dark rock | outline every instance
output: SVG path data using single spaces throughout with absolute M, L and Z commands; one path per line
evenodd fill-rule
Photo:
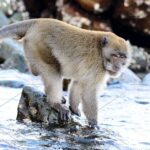
M 137 103 L 142 105 L 146 105 L 150 103 L 150 102 L 146 101 L 134 101 Z
M 97 13 L 103 13 L 103 12 L 108 10 L 112 3 L 112 0 L 76 0 L 74 1 L 78 2 L 81 7 L 86 10 L 90 12 Z
M 92 30 L 110 31 L 111 31 L 111 26 L 109 21 L 108 20 L 104 20 L 99 18 L 89 17 L 89 15 L 81 11 L 76 7 L 72 4 L 68 3 L 64 5 L 57 5 L 58 10 L 59 14 L 59 18 L 58 19 L 81 28 Z
M 25 88 L 24 86 L 22 93 L 19 103 L 18 107 L 17 120 L 20 121 L 24 121 L 28 120 L 34 122 L 38 122 L 42 123 L 47 126 L 52 127 L 61 126 L 65 126 L 70 124 L 70 127 L 72 124 L 77 125 L 78 123 L 73 121 L 73 118 L 70 118 L 69 121 L 65 122 L 60 121 L 58 112 L 49 106 L 49 105 L 46 101 L 46 97 L 44 93 L 40 90 L 36 89 L 32 87 L 26 86 Z
M 2 80 L 4 81 L 0 80 L 0 86 L 8 87 L 15 88 L 22 88 L 24 86 L 24 82 L 20 81 L 8 80 Z
M 94 20 L 93 18 L 92 23 L 92 28 L 91 26 L 92 30 L 101 31 L 112 31 L 111 25 L 109 21 L 107 20 L 102 20 L 96 19 Z
M 10 39 L 6 39 L 1 43 L 0 44 L 0 59 L 3 60 L 4 60 L 2 64 L 0 66 L 1 69 L 17 69 L 21 72 L 28 72 L 28 68 L 26 63 L 25 61 L 24 54 L 23 50 L 22 45 L 17 42 Z
M 138 0 L 124 0 L 118 2 L 115 8 L 114 19 L 115 19 L 114 26 L 113 26 L 116 31 L 120 33 L 119 34 L 127 39 L 130 38 L 131 42 L 136 45 L 136 44 L 142 46 L 146 46 L 150 47 L 150 7 L 150 1 Z
M 0 58 L 0 64 L 3 64 L 5 60 L 4 58 Z
M 44 94 L 40 91 L 33 89 L 35 88 L 28 87 L 24 87 L 21 97 L 18 107 L 18 109 L 17 120 L 22 121 L 25 119 L 28 119 L 32 121 L 42 122 L 49 123 L 49 119 L 50 121 L 50 123 L 58 123 L 57 120 L 58 116 L 57 112 L 54 112 L 49 106 L 46 101 L 46 98 Z
M 49 0 L 51 1 L 47 0 L 35 0 L 37 1 L 33 0 L 28 1 L 30 0 L 23 0 L 24 3 L 27 11 L 28 11 L 31 18 L 44 17 L 46 17 L 55 16 L 55 12 L 56 8 L 55 6 L 56 0 Z
M 61 20 L 73 25 L 77 26 L 81 28 L 85 27 L 90 26 L 91 22 L 90 21 L 87 17 L 84 16 L 75 9 L 77 8 L 72 5 L 68 4 L 67 4 L 62 6 L 58 5 L 57 8 L 58 6 L 59 15 L 59 19 L 61 19 Z

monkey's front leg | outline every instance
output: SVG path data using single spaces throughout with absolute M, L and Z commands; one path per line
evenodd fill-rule
M 98 128 L 97 119 L 98 121 L 98 104 L 96 96 L 96 90 L 95 85 L 90 84 L 86 85 L 86 83 L 83 88 L 82 100 L 83 106 L 83 110 L 85 114 L 87 119 L 88 119 L 88 121 L 90 128 Z
M 70 104 L 70 108 L 71 112 L 79 116 L 81 116 L 81 115 L 78 108 L 81 100 L 81 89 L 82 91 L 80 83 L 77 81 L 72 81 L 71 85 L 70 85 L 69 100 Z

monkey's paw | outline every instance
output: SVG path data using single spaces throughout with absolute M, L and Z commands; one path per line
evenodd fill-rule
M 54 108 L 57 112 L 58 110 L 60 120 L 63 121 L 68 121 L 70 115 L 68 114 L 70 114 L 69 111 L 70 113 L 69 109 L 63 104 L 57 103 L 54 105 Z
M 61 99 L 62 104 L 66 104 L 66 100 L 65 97 L 62 97 L 62 101 Z
M 89 125 L 89 128 L 92 129 L 99 130 L 100 129 L 98 125 L 96 120 L 93 119 L 88 121 Z
M 69 106 L 69 108 L 72 114 L 74 114 L 80 117 L 81 115 L 79 111 L 78 110 L 76 111 L 73 110 L 71 106 Z

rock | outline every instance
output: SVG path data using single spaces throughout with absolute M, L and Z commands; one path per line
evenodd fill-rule
M 46 102 L 46 96 L 40 91 L 33 89 L 35 88 L 28 87 L 24 87 L 21 97 L 20 101 L 19 102 L 18 109 L 17 120 L 22 121 L 25 119 L 28 119 L 34 121 L 41 122 L 45 122 L 45 123 L 49 122 L 49 120 L 50 118 L 50 122 L 53 123 L 54 123 L 56 119 L 57 122 L 58 115 L 55 111 L 50 108 Z M 52 113 L 49 113 L 49 109 L 50 111 Z
M 6 14 L 8 16 L 10 20 L 9 19 L 9 23 L 13 21 L 17 21 L 13 19 L 15 19 L 20 20 L 22 17 L 23 21 L 25 19 L 27 19 L 27 14 L 28 14 L 25 10 L 25 8 L 22 0 L 16 1 L 18 0 L 9 0 L 11 1 L 7 0 L 0 0 L 0 10 Z M 0 20 L 2 21 L 1 18 Z M 1 21 L 0 23 L 2 23 Z
M 74 0 L 78 3 L 79 3 L 80 6 L 84 9 L 90 12 L 97 13 L 102 13 L 108 10 L 112 3 L 112 0 Z
M 111 31 L 111 26 L 109 21 L 107 20 L 100 19 L 96 18 L 90 18 L 87 14 L 82 12 L 76 7 L 72 4 L 69 3 L 61 5 L 57 3 L 56 5 L 59 13 L 59 17 L 58 19 L 81 28 L 92 30 L 110 31 Z
M 58 112 L 56 111 L 52 108 L 49 105 L 46 101 L 46 97 L 44 93 L 40 90 L 36 89 L 32 87 L 26 86 L 25 88 L 24 86 L 22 93 L 19 103 L 18 107 L 17 120 L 20 121 L 24 121 L 28 120 L 34 122 L 39 122 L 50 127 L 62 126 L 72 124 L 78 124 L 74 122 L 72 118 L 70 118 L 68 122 L 64 122 L 60 121 Z
M 11 56 L 11 57 L 6 60 L 5 61 L 1 66 L 2 69 L 17 69 L 21 72 L 28 72 L 29 71 L 25 61 L 24 56 L 20 53 L 17 52 L 17 53 L 14 52 Z
M 143 78 L 143 82 L 141 82 L 145 85 L 150 85 L 150 73 L 149 73 Z
M 5 39 L 0 45 L 0 59 L 2 63 L 1 66 L 0 64 L 1 69 L 17 69 L 21 72 L 28 72 L 28 68 L 26 63 L 25 61 L 24 54 L 23 50 L 22 45 L 21 45 L 17 42 L 13 40 L 9 39 Z
M 136 46 L 132 46 L 133 51 L 132 56 L 131 64 L 130 65 L 130 69 L 137 73 L 138 72 L 149 72 L 150 70 L 150 56 L 146 51 L 144 48 L 141 48 Z
M 37 18 L 43 16 L 41 17 L 46 17 L 55 16 L 55 12 L 56 8 L 55 6 L 56 0 L 49 0 L 51 1 L 47 0 L 35 0 L 37 1 L 33 0 L 28 1 L 30 0 L 23 0 L 24 3 L 27 11 L 28 11 L 31 18 Z
M 58 7 L 60 19 L 63 21 L 76 26 L 81 28 L 85 27 L 85 28 L 89 26 L 90 26 L 91 23 L 89 19 L 81 14 L 81 13 L 78 12 L 75 7 L 69 4 L 65 4 L 67 5 L 63 5 L 63 7 L 59 6 Z
M 21 73 L 17 70 L 1 70 L 0 73 L 0 86 L 10 87 L 15 88 L 21 88 L 25 86 L 26 85 L 34 85 L 34 86 L 39 88 L 44 89 L 43 83 L 40 77 L 31 75 L 32 74 L 27 74 Z
M 17 12 L 13 14 L 10 18 L 11 21 L 13 22 L 20 21 L 24 20 L 24 19 L 21 12 Z
M 12 13 L 11 2 L 11 1 L 4 0 L 0 0 L 0 10 L 4 12 L 6 14 L 11 14 Z
M 126 69 L 119 78 L 110 80 L 108 83 L 109 85 L 116 84 L 121 84 L 125 83 L 130 84 L 136 84 L 141 82 L 141 79 L 133 72 L 129 69 Z
M 20 52 L 21 50 L 23 52 L 22 46 L 17 42 L 11 39 L 4 39 L 0 44 L 0 57 L 2 57 L 6 59 L 10 57 L 10 55 L 14 54 L 13 53 L 13 52 L 18 51 Z
M 120 32 L 120 35 L 126 38 L 126 39 L 130 38 L 131 42 L 136 45 L 147 47 L 150 47 L 150 7 L 150 1 L 148 0 L 125 0 L 121 1 L 118 1 L 118 2 L 115 7 L 115 11 L 114 16 L 115 22 L 114 26 L 113 26 L 115 30 Z
M 119 81 L 121 83 L 132 83 L 136 84 L 141 82 L 141 79 L 132 71 L 128 69 L 126 69 L 124 73 L 120 76 Z
M 101 31 L 112 31 L 111 25 L 109 21 L 110 20 L 103 20 L 97 19 L 93 19 L 92 22 L 92 28 L 91 26 L 92 30 Z
M 1 10 L 0 13 L 0 27 L 5 26 L 3 25 L 8 25 L 10 22 L 8 18 L 6 16 Z

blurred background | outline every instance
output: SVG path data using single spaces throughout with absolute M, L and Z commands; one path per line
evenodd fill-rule
M 55 18 L 66 22 L 73 25 L 86 29 L 93 30 L 106 31 L 110 31 L 114 32 L 118 35 L 130 41 L 133 46 L 134 51 L 133 60 L 131 64 L 130 68 L 135 72 L 141 77 L 143 73 L 148 73 L 150 68 L 149 63 L 150 59 L 149 55 L 150 51 L 150 0 L 0 0 L 0 27 L 4 25 L 26 19 L 33 18 Z
M 108 86 L 100 98 L 99 120 L 100 124 L 100 131 L 92 132 L 87 130 L 83 132 L 80 130 L 76 134 L 74 128 L 67 128 L 67 130 L 63 128 L 51 129 L 47 131 L 43 130 L 43 126 L 32 125 L 27 122 L 19 124 L 16 120 L 17 113 L 18 114 L 27 121 L 29 118 L 33 121 L 40 116 L 38 113 L 33 113 L 42 109 L 40 103 L 27 108 L 29 102 L 31 105 L 30 97 L 37 101 L 41 99 L 41 95 L 38 90 L 43 89 L 43 84 L 40 77 L 37 77 L 30 74 L 25 59 L 22 43 L 9 38 L 0 43 L 0 149 L 13 149 L 17 150 L 24 149 L 57 149 L 70 149 L 83 150 L 87 149 L 126 150 L 150 150 L 150 94 L 149 95 L 150 87 L 150 0 L 0 0 L 0 28 L 6 25 L 23 20 L 33 18 L 55 18 L 84 29 L 102 31 L 111 31 L 124 38 L 130 41 L 133 51 L 133 58 L 130 67 L 117 79 L 110 81 Z M 67 90 L 68 80 L 64 80 L 64 90 Z M 25 107 L 19 107 L 18 102 L 20 103 L 24 102 Z M 68 98 L 67 91 L 62 94 L 66 99 Z M 83 118 L 80 118 L 81 123 L 85 121 Z M 28 86 L 32 87 L 31 91 L 27 88 Z M 21 111 L 17 108 L 23 108 Z M 48 119 L 52 117 L 47 117 Z

